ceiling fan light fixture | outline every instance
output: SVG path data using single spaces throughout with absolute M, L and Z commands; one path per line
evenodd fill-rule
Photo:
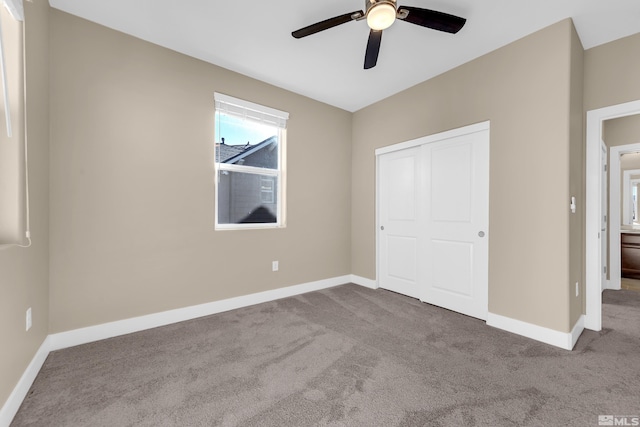
M 292 32 L 292 36 L 298 39 L 353 21 L 367 20 L 367 24 L 370 28 L 365 54 L 364 69 L 369 69 L 376 66 L 380 48 L 383 31 L 391 26 L 396 19 L 415 25 L 449 33 L 456 34 L 464 25 L 467 19 L 432 10 L 408 6 L 397 6 L 397 0 L 364 0 L 365 4 L 364 10 L 356 11 L 333 17 L 302 28 Z
M 373 30 L 382 30 L 386 29 L 392 25 L 395 20 L 396 16 L 396 8 L 392 4 L 384 2 L 386 3 L 379 3 L 371 7 L 367 15 L 367 23 L 369 27 Z

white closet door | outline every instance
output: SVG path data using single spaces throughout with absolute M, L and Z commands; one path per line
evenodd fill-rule
M 418 188 L 420 180 L 420 147 L 385 154 L 379 158 L 379 232 L 378 230 L 380 255 L 379 274 L 379 285 L 383 288 L 417 298 L 422 294 L 418 284 L 418 263 L 420 247 L 418 236 L 419 223 L 418 200 Z
M 421 297 L 423 301 L 471 316 L 486 320 L 488 309 L 488 221 L 489 191 L 489 131 L 484 131 L 423 145 L 424 173 L 425 182 L 423 198 L 425 217 L 424 237 L 425 243 L 424 261 L 420 274 L 423 284 Z
M 415 141 L 413 147 L 378 154 L 378 281 L 380 287 L 420 299 L 425 302 L 485 320 L 488 312 L 488 237 L 489 177 L 489 130 L 485 128 L 468 133 L 462 131 L 454 134 L 448 133 L 441 138 L 431 136 Z

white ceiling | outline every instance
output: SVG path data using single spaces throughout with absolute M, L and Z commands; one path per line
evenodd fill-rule
M 178 0 L 49 0 L 52 7 L 185 54 L 272 84 L 349 111 L 357 110 L 428 79 L 568 17 L 572 17 L 585 49 L 640 32 L 640 0 L 398 0 L 398 4 L 436 10 L 468 18 L 465 27 L 456 35 L 435 31 L 397 20 L 384 34 L 377 66 L 369 70 L 363 70 L 364 54 L 368 36 L 366 21 L 351 22 L 302 39 L 294 39 L 290 32 L 318 21 L 346 13 L 364 9 L 364 0 Z

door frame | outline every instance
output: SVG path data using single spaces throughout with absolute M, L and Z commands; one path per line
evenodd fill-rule
M 609 160 L 609 151 L 607 145 L 603 142 L 601 145 L 601 156 L 600 173 L 602 174 L 601 197 L 601 206 L 611 215 L 609 207 L 611 206 L 607 202 L 610 198 L 610 188 L 609 176 L 610 171 Z M 608 278 L 609 274 L 609 249 L 610 245 L 609 236 L 609 228 L 610 230 L 609 218 L 603 216 L 600 230 L 604 233 L 605 238 L 601 239 L 601 256 L 600 258 L 603 264 L 601 271 L 601 284 L 602 290 L 609 286 L 609 282 Z
M 379 148 L 375 150 L 376 161 L 375 170 L 375 227 L 376 271 L 376 286 L 380 288 L 380 208 L 379 204 L 380 198 L 380 181 L 379 164 L 381 155 L 419 146 L 454 138 L 483 131 L 490 130 L 490 121 L 485 121 L 474 124 L 442 132 Z
M 596 331 L 600 331 L 602 327 L 602 262 L 600 229 L 602 216 L 601 185 L 602 174 L 600 170 L 601 158 L 601 151 L 603 123 L 606 120 L 640 114 L 640 100 L 620 104 L 588 111 L 586 118 L 586 166 L 585 235 L 585 287 L 586 301 L 585 328 Z M 609 231 L 613 229 L 611 221 Z M 610 250 L 614 246 L 611 241 Z M 611 269 L 612 264 L 610 259 L 609 265 Z

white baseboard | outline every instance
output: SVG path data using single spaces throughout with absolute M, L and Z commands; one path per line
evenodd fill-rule
M 603 292 L 605 290 L 620 290 L 621 288 L 621 281 L 620 279 L 618 280 L 608 280 L 605 282 L 603 282 L 602 288 Z
M 571 338 L 570 349 L 573 349 L 578 339 L 584 330 L 585 328 L 585 315 L 581 315 L 574 326 L 571 332 Z
M 372 289 L 378 289 L 378 285 L 376 280 L 368 279 L 357 275 L 351 274 L 350 277 L 350 282 L 362 286 Z
M 351 276 L 346 275 L 338 277 L 251 294 L 208 303 L 171 310 L 138 317 L 121 320 L 59 333 L 49 335 L 51 351 L 127 334 L 218 313 L 314 291 L 341 285 L 350 282 Z
M 0 427 L 8 427 L 12 421 L 19 409 L 29 390 L 46 359 L 50 351 L 49 347 L 50 345 L 49 337 L 46 337 L 30 363 L 26 369 L 5 403 L 0 409 Z
M 548 344 L 568 350 L 572 350 L 573 346 L 584 329 L 584 316 L 581 316 L 571 332 L 567 333 L 558 331 L 544 327 L 503 316 L 488 312 L 487 325 L 526 337 Z

